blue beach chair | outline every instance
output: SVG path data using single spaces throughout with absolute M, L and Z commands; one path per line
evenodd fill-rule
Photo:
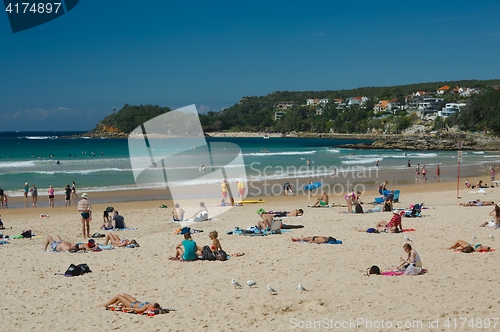
M 400 191 L 401 190 L 395 190 L 394 193 L 394 197 L 393 202 L 398 203 L 399 203 Z

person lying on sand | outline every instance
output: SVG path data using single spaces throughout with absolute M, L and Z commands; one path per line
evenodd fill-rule
M 153 303 L 147 302 L 141 302 L 129 295 L 125 293 L 116 295 L 111 299 L 105 303 L 99 306 L 106 307 L 113 305 L 122 305 L 126 308 L 122 308 L 124 309 L 137 312 L 143 312 L 151 308 L 155 309 L 159 309 L 160 313 L 164 313 L 167 311 L 162 311 L 161 307 L 158 303 L 154 302 Z
M 107 233 L 105 239 L 105 244 L 103 245 L 107 245 L 109 241 L 114 246 L 121 247 L 125 247 L 129 245 L 133 244 L 138 247 L 139 247 L 139 245 L 136 241 L 135 239 L 120 239 L 117 235 L 112 233 Z
M 465 207 L 474 206 L 491 206 L 496 204 L 492 201 L 480 201 L 480 199 L 476 199 L 475 201 L 470 201 L 467 203 L 460 203 L 459 206 L 467 206 Z
M 483 246 L 480 244 L 473 245 L 463 240 L 457 240 L 453 245 L 448 248 L 448 250 L 454 249 L 458 249 L 462 252 L 466 253 L 477 252 L 487 252 L 491 251 L 491 247 L 487 246 Z
M 330 237 L 322 236 L 312 236 L 312 237 L 292 238 L 292 242 L 301 242 L 316 243 L 320 244 L 327 243 L 336 243 L 337 241 L 334 237 L 328 236 Z
M 65 252 L 79 249 L 77 244 L 75 244 L 68 242 L 64 241 L 59 237 L 61 236 L 56 236 L 53 238 L 49 236 L 48 236 L 44 247 L 44 251 L 47 251 L 47 247 L 50 245 L 51 249 L 54 251 L 61 252 Z

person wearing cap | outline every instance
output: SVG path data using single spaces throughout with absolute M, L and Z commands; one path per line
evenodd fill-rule
M 221 185 L 222 200 L 225 202 L 228 196 L 228 192 L 226 180 L 223 180 L 222 184 Z
M 23 189 L 24 193 L 25 200 L 27 200 L 28 196 L 29 188 L 28 182 L 25 182 Z
M 81 198 L 82 198 L 78 204 L 78 211 L 80 212 L 81 216 L 82 233 L 84 238 L 90 238 L 90 222 L 92 219 L 92 211 L 90 202 L 88 201 L 88 197 L 87 193 L 82 193 Z
M 177 260 L 193 261 L 197 259 L 197 251 L 201 252 L 202 248 L 198 246 L 191 236 L 191 229 L 188 227 L 184 227 L 180 234 L 184 236 L 184 240 L 176 246 L 176 253 L 175 257 L 170 257 L 170 259 Z
M 262 220 L 258 222 L 257 227 L 258 225 L 259 230 L 263 230 L 270 229 L 273 221 L 274 214 L 267 214 L 265 210 L 262 208 L 261 208 L 257 211 L 257 215 L 258 214 L 261 216 Z

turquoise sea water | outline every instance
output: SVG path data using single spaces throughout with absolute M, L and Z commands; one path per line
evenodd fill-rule
M 206 158 L 207 152 L 206 146 L 190 147 L 190 142 L 185 140 L 166 140 L 162 146 L 165 153 L 178 153 L 175 159 L 167 163 L 157 165 L 156 169 L 149 165 L 145 170 L 135 169 L 136 173 L 146 174 L 139 185 L 135 183 L 129 148 L 127 139 L 60 138 L 75 133 L 61 132 L 2 132 L 0 136 L 0 185 L 10 196 L 21 196 L 24 183 L 35 184 L 42 195 L 50 185 L 54 185 L 57 194 L 62 194 L 64 186 L 74 181 L 79 191 L 106 191 L 141 188 L 160 188 L 165 186 L 157 181 L 148 182 L 148 173 L 163 172 L 174 174 L 175 179 L 169 182 L 169 186 L 201 185 L 212 182 L 219 182 L 219 179 L 193 179 L 193 174 L 198 172 L 202 163 L 209 171 L 225 165 L 216 165 L 212 168 Z M 433 176 L 437 165 L 441 165 L 443 176 L 456 177 L 456 151 L 357 150 L 338 148 L 337 145 L 359 142 L 354 140 L 280 138 L 206 138 L 209 144 L 225 142 L 236 144 L 240 147 L 248 180 L 277 180 L 291 178 L 315 178 L 315 181 L 332 174 L 367 169 L 375 169 L 375 162 L 379 160 L 379 170 L 385 172 L 396 172 L 407 169 L 407 160 L 411 159 L 412 169 L 417 163 L 426 164 L 429 176 Z M 484 167 L 489 164 L 500 164 L 500 152 L 464 152 L 463 167 Z M 228 161 L 238 151 L 227 151 Z M 229 178 L 230 182 L 239 178 Z M 310 160 L 309 167 L 306 160 Z

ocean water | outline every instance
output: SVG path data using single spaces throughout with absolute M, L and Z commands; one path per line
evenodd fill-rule
M 441 165 L 443 177 L 456 177 L 457 151 L 358 150 L 341 148 L 337 145 L 360 142 L 356 140 L 280 138 L 206 138 L 211 147 L 224 142 L 235 144 L 222 149 L 217 159 L 210 159 L 207 148 L 189 140 L 159 139 L 149 142 L 150 146 L 156 146 L 156 151 L 129 146 L 128 139 L 62 138 L 77 133 L 73 132 L 0 132 L 0 185 L 10 196 L 22 196 L 23 183 L 36 184 L 41 196 L 51 184 L 56 190 L 56 194 L 62 194 L 64 186 L 74 181 L 79 192 L 126 190 L 149 188 L 165 188 L 165 175 L 170 187 L 216 183 L 223 179 L 197 175 L 202 164 L 206 167 L 204 174 L 219 169 L 227 164 L 241 151 L 241 164 L 233 164 L 225 168 L 244 166 L 248 181 L 278 180 L 292 178 L 313 178 L 316 182 L 325 177 L 354 171 L 375 170 L 397 173 L 407 169 L 407 160 L 411 160 L 412 169 L 418 164 L 427 166 L 429 178 L 433 176 L 437 165 Z M 500 152 L 463 152 L 462 168 L 479 168 L 500 163 Z M 156 168 L 149 162 L 151 154 L 158 156 L 175 154 L 175 158 L 168 158 L 165 162 L 158 160 Z M 228 181 L 235 181 L 242 178 L 240 174 L 234 176 L 228 170 Z M 134 158 L 143 159 L 142 163 L 131 163 L 131 150 Z M 134 173 L 139 175 L 137 185 Z M 379 160 L 379 168 L 374 166 Z

